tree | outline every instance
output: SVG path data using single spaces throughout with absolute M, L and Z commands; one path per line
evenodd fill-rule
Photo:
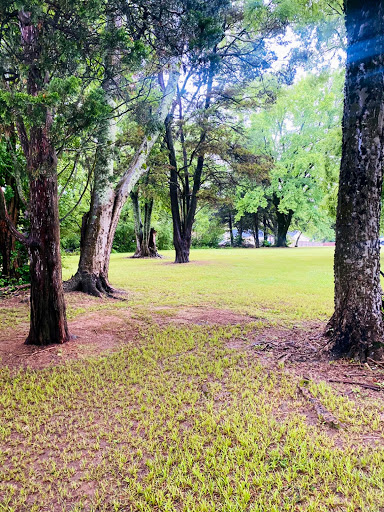
M 87 125 L 90 117 L 94 118 L 94 112 L 87 112 L 90 106 L 84 96 L 84 88 L 79 87 L 79 75 L 90 73 L 94 54 L 98 52 L 98 24 L 104 4 L 96 1 L 84 11 L 83 5 L 59 1 L 54 4 L 42 2 L 30 2 L 21 8 L 18 2 L 2 2 L 0 8 L 2 23 L 0 33 L 0 57 L 1 81 L 0 114 L 3 122 L 16 127 L 18 139 L 17 145 L 23 153 L 29 185 L 29 200 L 28 207 L 29 231 L 28 235 L 18 232 L 7 212 L 2 188 L 0 195 L 0 214 L 7 224 L 9 231 L 28 248 L 30 256 L 31 294 L 30 330 L 26 342 L 33 344 L 63 343 L 69 339 L 61 274 L 60 240 L 57 183 L 57 167 L 59 154 L 65 141 L 70 141 L 78 131 Z M 63 120 L 67 121 L 68 133 L 64 131 Z
M 154 193 L 154 188 L 158 185 L 156 182 L 156 177 L 152 176 L 152 172 L 148 171 L 141 183 L 142 187 L 136 186 L 130 193 L 135 227 L 136 249 L 133 258 L 162 258 L 158 252 L 156 242 L 156 230 L 151 226 L 153 209 L 155 200 Z M 142 188 L 142 198 L 143 206 L 141 209 L 140 200 L 140 188 Z
M 148 91 L 146 71 L 158 76 L 159 87 L 155 99 L 157 106 L 153 115 L 148 116 L 142 139 L 126 168 L 119 173 L 116 164 L 116 155 L 111 150 L 116 145 L 110 135 L 117 136 L 113 130 L 105 131 L 108 143 L 100 144 L 104 151 L 104 164 L 100 163 L 98 172 L 95 172 L 90 213 L 84 218 L 80 260 L 77 272 L 68 283 L 68 289 L 83 291 L 96 296 L 113 292 L 108 279 L 109 264 L 113 241 L 123 207 L 137 181 L 147 170 L 147 159 L 163 128 L 165 118 L 170 110 L 176 90 L 181 68 L 182 56 L 188 53 L 193 45 L 199 44 L 198 39 L 201 35 L 201 21 L 204 17 L 206 3 L 199 0 L 189 1 L 187 6 L 180 0 L 172 0 L 162 3 L 137 0 L 134 17 L 128 6 L 126 15 L 135 27 L 132 37 L 142 36 L 151 50 L 138 85 L 138 90 L 144 90 L 149 95 L 153 86 L 152 81 Z M 116 83 L 114 65 L 107 64 L 108 74 L 105 78 L 114 81 L 114 95 L 118 95 L 120 87 L 116 87 Z M 118 112 L 113 111 L 113 116 L 105 119 L 106 126 L 116 123 L 115 118 Z M 152 110 L 153 105 L 146 103 L 147 110 Z M 115 100 L 110 93 L 109 102 Z M 166 75 L 169 79 L 165 85 L 164 81 Z
M 12 224 L 17 227 L 21 221 L 24 221 L 23 214 L 25 207 L 24 186 L 22 172 L 24 164 L 20 151 L 17 150 L 17 136 L 15 132 L 15 127 L 12 125 L 3 127 L 3 133 L 0 139 L 0 186 L 5 188 L 6 194 L 6 208 Z M 9 229 L 6 222 L 0 216 L 0 255 L 1 275 L 5 282 L 11 283 L 20 278 L 23 265 L 27 258 L 26 251 Z
M 380 250 L 379 235 L 383 163 L 384 90 L 383 86 L 384 52 L 384 1 L 368 1 L 345 0 L 345 16 L 347 35 L 347 55 L 343 128 L 342 158 L 340 172 L 336 227 L 336 244 L 334 264 L 335 278 L 335 311 L 329 323 L 329 328 L 333 342 L 333 353 L 337 356 L 352 357 L 364 361 L 369 357 L 380 357 L 383 352 L 382 290 L 380 284 Z
M 240 105 L 244 85 L 262 74 L 275 58 L 274 52 L 268 47 L 267 40 L 283 30 L 285 25 L 279 18 L 261 8 L 256 29 L 245 20 L 242 6 L 236 2 L 231 2 L 216 4 L 212 2 L 210 6 L 210 16 L 215 22 L 216 28 L 211 37 L 190 62 L 185 72 L 185 83 L 178 93 L 178 97 L 173 106 L 173 110 L 166 120 L 166 139 L 169 155 L 170 177 L 170 194 L 174 231 L 175 263 L 188 263 L 189 257 L 193 225 L 200 191 L 203 183 L 207 181 L 207 169 L 215 165 L 215 160 L 222 157 L 217 147 L 217 128 L 224 123 L 231 124 L 228 113 L 229 108 L 234 104 Z M 190 78 L 194 85 L 187 87 L 186 83 Z
M 276 103 L 251 117 L 252 123 L 249 135 L 253 151 L 269 155 L 274 162 L 269 174 L 269 185 L 264 187 L 265 197 L 269 199 L 275 211 L 276 221 L 276 246 L 283 247 L 287 246 L 287 232 L 296 215 L 297 220 L 322 217 L 324 212 L 320 212 L 321 208 L 325 209 L 323 203 L 334 188 L 341 144 L 340 137 L 340 125 L 342 98 L 342 76 L 337 72 L 332 74 L 309 75 L 296 84 L 288 87 L 282 87 L 278 90 Z

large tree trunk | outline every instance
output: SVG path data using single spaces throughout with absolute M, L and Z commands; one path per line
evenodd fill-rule
M 94 296 L 100 297 L 113 291 L 108 282 L 108 276 L 104 272 L 104 263 L 105 251 L 108 239 L 114 202 L 114 191 L 112 183 L 114 166 L 114 155 L 113 150 L 116 137 L 116 123 L 114 119 L 106 119 L 102 123 L 98 132 L 98 146 L 95 157 L 93 192 L 89 214 L 83 219 L 81 249 L 79 264 L 77 272 L 66 285 L 66 289 L 81 291 Z M 105 85 L 108 103 L 113 109 L 114 103 L 108 95 L 109 83 Z
M 288 211 L 288 213 L 283 213 L 279 211 L 279 199 L 275 194 L 273 198 L 273 203 L 276 209 L 277 229 L 276 247 L 287 247 L 287 233 L 292 220 L 293 214 L 294 212 L 291 210 Z
M 42 157 L 50 162 L 46 164 L 51 166 L 50 172 L 45 172 L 37 178 L 30 181 L 30 238 L 32 242 L 30 246 L 31 260 L 30 265 L 31 285 L 30 306 L 31 304 L 30 330 L 26 344 L 45 345 L 52 343 L 62 343 L 69 340 L 61 272 L 59 220 L 57 192 L 57 184 L 56 163 L 52 153 Z M 43 141 L 35 140 L 34 151 L 40 149 Z
M 115 139 L 114 129 L 111 129 L 114 121 L 110 120 L 109 131 L 106 129 L 106 135 L 110 142 L 109 146 L 103 143 L 98 151 L 105 152 L 105 156 L 99 162 L 100 173 L 95 169 L 94 189 L 90 211 L 85 228 L 84 242 L 81 247 L 81 255 L 77 273 L 66 284 L 67 290 L 80 290 L 99 297 L 104 293 L 110 293 L 114 291 L 109 282 L 109 270 L 110 258 L 115 234 L 122 210 L 130 192 L 139 179 L 146 171 L 146 160 L 160 133 L 160 128 L 169 110 L 176 91 L 177 84 L 180 73 L 179 62 L 172 63 L 167 85 L 165 89 L 157 112 L 153 130 L 145 136 L 143 140 L 132 159 L 128 168 L 115 187 L 112 183 L 114 157 L 111 147 Z
M 29 178 L 30 198 L 29 212 L 30 216 L 30 236 L 26 239 L 31 255 L 30 273 L 31 277 L 31 286 L 30 303 L 31 307 L 30 330 L 26 343 L 40 345 L 52 343 L 62 343 L 69 340 L 61 272 L 60 237 L 57 186 L 57 158 L 49 136 L 52 123 L 52 116 L 46 108 L 40 107 L 40 115 L 44 113 L 44 121 L 31 125 L 28 139 L 27 132 L 20 118 L 17 123 L 20 142 L 26 158 Z M 27 91 L 29 95 L 36 96 L 40 93 L 43 80 L 44 72 L 36 67 L 39 54 L 39 36 L 41 28 L 34 25 L 29 12 L 20 11 L 19 16 L 24 56 L 28 69 Z
M 190 238 L 183 237 L 175 235 L 173 239 L 175 251 L 175 263 L 187 263 L 189 262 L 191 242 Z
M 343 125 L 343 139 L 336 226 L 336 243 L 334 264 L 335 278 L 335 311 L 329 325 L 333 340 L 333 352 L 335 356 L 344 356 L 365 361 L 367 357 L 381 357 L 383 349 L 382 293 L 380 283 L 380 255 L 379 232 L 383 163 L 383 129 L 384 107 L 383 79 L 384 59 L 384 2 L 369 0 L 362 2 L 355 0 L 345 0 L 345 7 L 348 46 Z

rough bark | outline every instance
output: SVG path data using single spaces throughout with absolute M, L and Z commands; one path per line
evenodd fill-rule
M 66 285 L 67 290 L 80 290 L 99 297 L 104 293 L 111 294 L 114 290 L 110 285 L 108 276 L 109 272 L 110 255 L 112 250 L 113 241 L 122 210 L 130 192 L 139 179 L 146 171 L 146 160 L 161 131 L 160 127 L 163 123 L 172 103 L 176 91 L 177 83 L 180 74 L 179 63 L 175 62 L 171 67 L 168 82 L 157 112 L 153 130 L 143 138 L 143 140 L 132 159 L 128 168 L 116 185 L 110 177 L 113 172 L 114 154 L 113 150 L 114 136 L 114 121 L 110 120 L 105 132 L 106 140 L 110 140 L 108 144 L 101 144 L 99 151 L 101 158 L 95 169 L 95 176 L 90 213 L 87 221 L 78 270 L 76 274 Z M 113 102 L 112 96 L 109 101 Z
M 380 255 L 379 232 L 383 163 L 383 129 L 384 107 L 383 71 L 384 67 L 384 1 L 367 0 L 363 2 L 355 0 L 345 0 L 347 37 L 348 41 L 343 126 L 343 136 L 336 227 L 336 241 L 334 265 L 335 279 L 335 312 L 328 325 L 333 341 L 333 354 L 366 361 L 367 357 L 378 358 L 383 354 L 382 290 L 380 284 Z
M 43 121 L 32 123 L 28 133 L 21 119 L 16 122 L 20 142 L 26 159 L 29 179 L 30 199 L 29 213 L 30 219 L 30 233 L 28 238 L 18 233 L 7 215 L 5 215 L 10 231 L 21 241 L 29 246 L 31 258 L 30 270 L 31 278 L 31 290 L 30 301 L 31 309 L 29 334 L 26 343 L 40 345 L 52 343 L 63 343 L 69 339 L 61 274 L 61 266 L 57 182 L 57 158 L 50 139 L 50 130 L 52 122 L 52 115 L 46 107 L 40 107 L 40 115 L 43 114 Z M 37 66 L 40 53 L 39 41 L 40 27 L 33 24 L 30 14 L 20 10 L 19 17 L 22 45 L 22 58 L 28 69 L 27 91 L 30 96 L 38 96 L 44 83 L 44 73 Z
M 111 184 L 113 178 L 114 162 L 114 148 L 116 137 L 116 121 L 112 118 L 108 118 L 102 122 L 97 134 L 98 144 L 95 159 L 93 189 L 89 213 L 83 218 L 81 247 L 79 264 L 77 272 L 66 285 L 67 289 L 82 291 L 88 294 L 99 297 L 112 292 L 113 290 L 108 281 L 108 275 L 104 273 L 104 259 L 113 208 L 114 194 Z M 109 94 L 109 90 L 112 86 L 111 81 L 107 81 L 104 85 L 106 100 L 112 109 L 115 105 Z
M 45 138 L 39 136 L 34 140 L 35 156 L 37 148 L 49 169 L 44 169 L 44 173 L 39 172 L 39 177 L 30 181 L 30 237 L 32 241 L 30 248 L 31 293 L 30 298 L 31 309 L 30 330 L 26 344 L 45 345 L 52 343 L 62 343 L 69 340 L 61 272 L 60 242 L 57 188 L 56 160 L 52 150 L 45 151 L 44 146 Z M 41 164 L 36 168 L 41 170 Z

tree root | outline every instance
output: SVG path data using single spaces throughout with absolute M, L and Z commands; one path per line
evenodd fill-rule
M 378 391 L 384 391 L 384 388 L 380 386 L 372 384 L 359 382 L 350 380 L 336 379 L 329 379 L 329 382 L 336 383 L 341 383 L 346 384 L 355 385 L 368 389 Z
M 134 255 L 130 257 L 133 259 L 163 259 L 163 256 L 158 253 L 157 251 L 155 252 L 150 250 L 148 253 L 144 253 L 144 254 L 140 251 L 136 251 Z
M 330 427 L 336 429 L 340 429 L 340 422 L 321 404 L 320 400 L 313 396 L 308 388 L 303 386 L 299 384 L 298 388 L 301 393 L 312 405 L 315 410 L 320 421 L 326 424 Z M 307 380 L 303 382 L 308 382 Z
M 102 275 L 91 274 L 84 272 L 79 272 L 79 271 L 67 281 L 63 282 L 64 292 L 79 291 L 99 298 L 106 297 L 118 300 L 127 300 L 115 295 L 116 294 L 124 294 L 127 292 L 118 290 L 111 287 L 106 277 Z

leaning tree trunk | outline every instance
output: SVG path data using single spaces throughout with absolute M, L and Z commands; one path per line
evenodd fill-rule
M 328 325 L 333 341 L 333 352 L 335 356 L 344 356 L 365 361 L 367 357 L 380 357 L 383 352 L 382 292 L 380 284 L 380 252 L 379 235 L 383 165 L 384 73 L 384 1 L 367 0 L 363 2 L 355 0 L 345 0 L 347 38 L 348 43 L 343 123 L 343 137 L 336 226 L 336 243 L 334 264 L 335 280 L 335 312 Z
M 167 85 L 163 90 L 162 98 L 158 107 L 155 118 L 156 122 L 153 123 L 154 128 L 144 138 L 141 144 L 137 150 L 127 170 L 121 178 L 115 189 L 113 209 L 106 247 L 104 253 L 104 260 L 103 273 L 108 278 L 111 251 L 116 230 L 122 210 L 129 196 L 129 194 L 141 176 L 146 172 L 147 168 L 146 162 L 149 155 L 161 132 L 161 127 L 171 107 L 176 92 L 178 80 L 180 75 L 180 62 L 176 60 L 171 63 Z
M 100 297 L 113 291 L 108 281 L 108 276 L 104 272 L 104 257 L 109 233 L 114 202 L 114 190 L 112 185 L 114 166 L 114 154 L 113 150 L 116 138 L 116 122 L 113 118 L 103 120 L 97 133 L 98 145 L 95 157 L 93 193 L 89 213 L 85 215 L 83 219 L 81 243 L 81 253 L 77 272 L 66 285 L 66 290 L 81 291 L 94 296 Z M 106 81 L 105 88 L 106 100 L 112 109 L 115 103 L 107 90 L 113 85 Z
M 179 63 L 174 62 L 169 73 L 169 79 L 158 108 L 153 130 L 145 136 L 143 140 L 132 159 L 128 168 L 115 187 L 112 183 L 112 178 L 105 181 L 104 176 L 110 176 L 110 172 L 105 170 L 113 168 L 113 153 L 110 147 L 114 140 L 114 132 L 109 131 L 111 145 L 101 145 L 101 150 L 104 146 L 106 152 L 105 169 L 100 165 L 100 181 L 95 168 L 95 175 L 94 190 L 90 210 L 85 228 L 84 242 L 81 247 L 81 254 L 77 274 L 66 283 L 67 290 L 80 290 L 93 295 L 100 296 L 105 292 L 110 293 L 114 291 L 109 282 L 109 266 L 114 237 L 121 213 L 130 192 L 139 179 L 146 171 L 146 160 L 160 133 L 160 128 L 171 106 L 175 93 L 180 72 Z

